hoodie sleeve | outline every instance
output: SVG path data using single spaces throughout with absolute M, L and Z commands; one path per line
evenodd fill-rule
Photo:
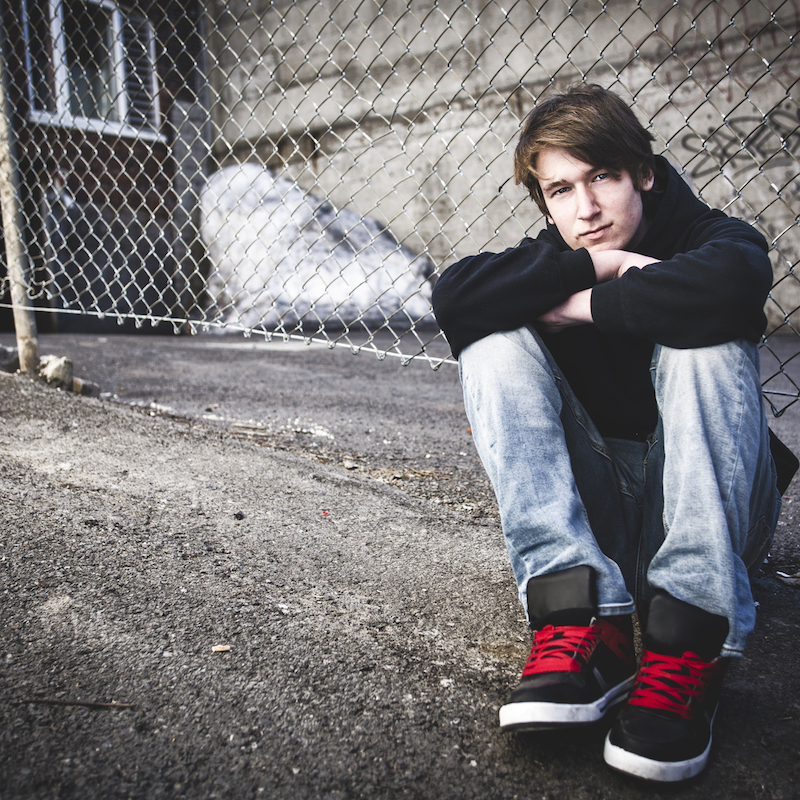
M 534 321 L 537 317 L 563 302 L 572 294 L 595 285 L 596 278 L 593 264 L 587 250 L 558 252 L 552 244 L 541 240 L 526 239 L 519 246 L 500 253 L 483 253 L 462 259 L 446 269 L 434 287 L 432 300 L 437 321 L 444 332 L 455 356 L 468 345 L 494 332 L 512 330 Z
M 764 238 L 750 225 L 714 210 L 708 210 L 695 223 L 683 238 L 686 243 L 678 254 L 641 269 L 630 269 L 620 278 L 595 286 L 592 293 L 592 314 L 597 327 L 607 333 L 624 333 L 675 348 L 703 347 L 743 338 L 758 342 L 766 324 L 763 306 L 772 283 L 772 271 Z

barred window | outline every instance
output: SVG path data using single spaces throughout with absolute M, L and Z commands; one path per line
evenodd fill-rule
M 109 133 L 155 137 L 159 126 L 153 25 L 142 15 L 126 10 L 107 0 L 24 0 L 29 85 L 30 121 Z

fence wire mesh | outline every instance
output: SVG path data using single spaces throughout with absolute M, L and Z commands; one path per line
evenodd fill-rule
M 800 85 L 800 0 L 658 0 L 621 1 L 362 0 L 182 0 L 6 0 L 3 9 L 5 70 L 18 158 L 31 303 L 59 330 L 170 326 L 177 332 L 235 331 L 318 340 L 438 364 L 452 359 L 430 311 L 430 290 L 438 274 L 465 254 L 511 246 L 544 224 L 535 207 L 510 180 L 512 151 L 522 118 L 547 91 L 582 81 L 598 82 L 622 95 L 657 136 L 656 147 L 680 170 L 705 202 L 752 222 L 770 241 L 775 283 L 766 307 L 770 324 L 762 351 L 775 368 L 763 386 L 777 414 L 800 397 L 786 367 L 798 351 L 798 332 L 800 233 Z

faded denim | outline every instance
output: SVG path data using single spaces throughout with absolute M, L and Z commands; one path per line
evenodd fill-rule
M 567 383 L 537 333 L 530 327 L 491 335 L 465 348 L 459 360 L 465 405 L 476 447 L 496 493 L 506 544 L 523 608 L 527 608 L 526 585 L 531 577 L 586 564 L 596 569 L 600 615 L 630 614 L 658 589 L 707 611 L 727 617 L 730 627 L 723 654 L 740 655 L 756 619 L 749 579 L 767 553 L 781 510 L 761 393 L 758 346 L 743 340 L 706 348 L 681 350 L 655 345 L 650 371 L 660 415 L 658 426 L 646 443 L 602 438 Z

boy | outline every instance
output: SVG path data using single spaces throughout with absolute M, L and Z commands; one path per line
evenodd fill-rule
M 652 138 L 621 98 L 597 85 L 582 85 L 544 100 L 526 119 L 515 154 L 515 181 L 524 185 L 547 219 L 547 230 L 509 250 L 466 257 L 446 270 L 434 289 L 434 310 L 459 362 L 466 408 L 477 448 L 497 496 L 505 539 L 521 600 L 535 637 L 520 683 L 499 712 L 503 731 L 593 723 L 624 702 L 605 742 L 604 759 L 615 769 L 655 781 L 679 781 L 701 772 L 707 761 L 726 660 L 741 654 L 755 618 L 748 573 L 757 569 L 768 550 L 781 507 L 761 393 L 757 346 L 766 323 L 762 308 L 773 279 L 765 239 L 751 227 L 701 203 L 665 159 L 652 155 Z M 645 645 L 638 670 L 634 654 L 632 616 L 638 610 Z

